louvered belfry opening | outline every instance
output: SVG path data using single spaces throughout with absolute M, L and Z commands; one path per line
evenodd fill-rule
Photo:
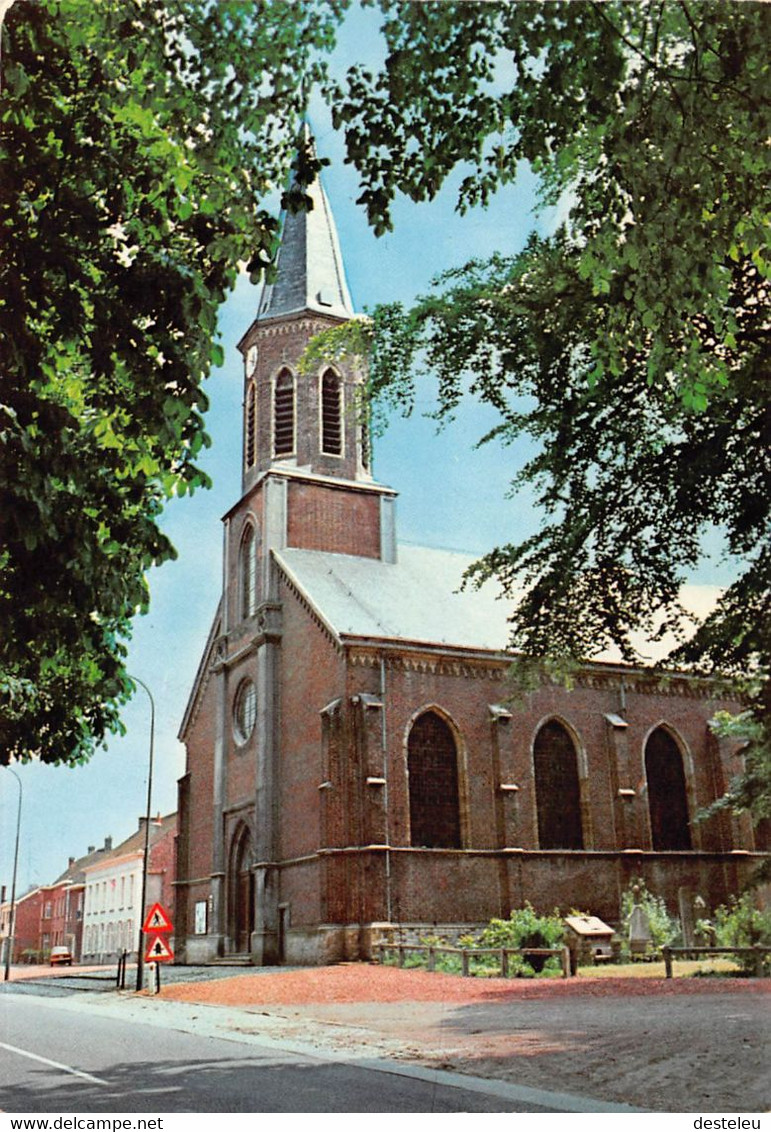
M 580 785 L 575 745 L 566 728 L 556 720 L 551 720 L 541 727 L 536 737 L 533 750 L 539 845 L 541 849 L 580 849 L 584 848 L 581 812 Z
M 257 401 L 255 383 L 251 382 L 248 388 L 246 400 L 245 441 L 245 464 L 247 469 L 254 467 L 256 460 L 256 407 Z
M 339 457 L 342 453 L 342 423 L 341 400 L 341 385 L 340 378 L 332 370 L 327 370 L 322 377 L 321 400 L 322 422 L 322 453 Z
M 415 847 L 461 848 L 458 761 L 455 740 L 449 725 L 435 712 L 427 711 L 416 720 L 410 732 L 408 743 L 408 759 L 411 843 Z
M 295 442 L 295 400 L 294 379 L 289 369 L 283 369 L 279 374 L 275 382 L 274 401 L 274 455 L 279 456 L 287 456 L 294 454 Z

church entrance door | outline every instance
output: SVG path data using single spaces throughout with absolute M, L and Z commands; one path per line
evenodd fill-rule
M 234 858 L 232 893 L 233 897 L 233 942 L 236 953 L 242 954 L 251 951 L 251 936 L 254 924 L 255 894 L 254 876 L 252 870 L 252 845 L 249 831 L 244 829 L 239 837 Z

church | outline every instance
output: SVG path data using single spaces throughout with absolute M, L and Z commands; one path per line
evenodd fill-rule
M 696 822 L 696 812 L 721 795 L 740 765 L 740 753 L 709 730 L 715 710 L 737 708 L 709 681 L 602 660 L 584 664 L 571 687 L 549 682 L 522 694 L 511 677 L 516 657 L 507 647 L 507 609 L 493 585 L 457 592 L 470 555 L 399 544 L 395 491 L 373 479 L 368 431 L 358 406 L 364 374 L 352 360 L 300 374 L 298 362 L 312 336 L 355 316 L 329 201 L 319 180 L 311 187 L 312 210 L 285 216 L 275 278 L 263 288 L 255 316 L 238 345 L 244 360 L 243 420 L 232 424 L 242 434 L 242 492 L 223 519 L 223 590 L 181 725 L 187 771 L 179 783 L 175 942 L 178 962 L 201 963 L 223 958 L 256 963 L 320 964 L 368 957 L 378 942 L 478 926 L 530 901 L 538 911 L 577 910 L 619 923 L 622 893 L 639 878 L 676 913 L 679 900 L 699 895 L 711 909 L 738 891 L 758 861 L 750 820 L 723 815 Z

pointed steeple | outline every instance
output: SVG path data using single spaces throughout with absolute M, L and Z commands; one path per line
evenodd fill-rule
M 264 285 L 257 315 L 258 321 L 309 310 L 345 319 L 352 318 L 354 310 L 347 284 L 334 218 L 321 180 L 319 175 L 304 191 L 313 204 L 311 208 L 296 213 L 284 212 L 282 219 L 282 233 L 275 280 Z M 305 143 L 313 145 L 306 125 Z

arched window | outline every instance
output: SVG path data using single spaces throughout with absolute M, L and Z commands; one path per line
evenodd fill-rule
M 408 760 L 411 845 L 439 848 L 461 848 L 458 761 L 455 740 L 449 725 L 436 712 L 428 711 L 418 717 L 411 729 L 408 742 Z
M 685 777 L 681 752 L 672 736 L 663 728 L 659 727 L 650 734 L 645 747 L 645 769 L 647 783 L 652 845 L 653 850 L 689 850 L 692 846 L 688 817 L 688 805 Z
M 565 727 L 555 719 L 544 724 L 537 733 L 533 748 L 539 848 L 544 849 L 580 849 L 584 847 L 581 813 L 580 787 L 576 749 L 572 739 Z
M 321 392 L 321 417 L 322 453 L 339 457 L 342 453 L 342 422 L 341 399 L 342 386 L 339 376 L 331 370 L 327 370 L 322 377 Z
M 274 390 L 274 456 L 288 456 L 293 454 L 295 450 L 295 390 L 294 379 L 291 372 L 286 368 L 281 370 L 276 379 Z
M 257 599 L 257 557 L 258 541 L 255 529 L 250 522 L 244 531 L 241 541 L 239 556 L 240 611 L 242 619 L 253 616 L 256 611 Z
M 256 416 L 257 400 L 255 382 L 250 382 L 247 391 L 245 408 L 244 451 L 245 465 L 247 469 L 254 467 L 256 460 Z

